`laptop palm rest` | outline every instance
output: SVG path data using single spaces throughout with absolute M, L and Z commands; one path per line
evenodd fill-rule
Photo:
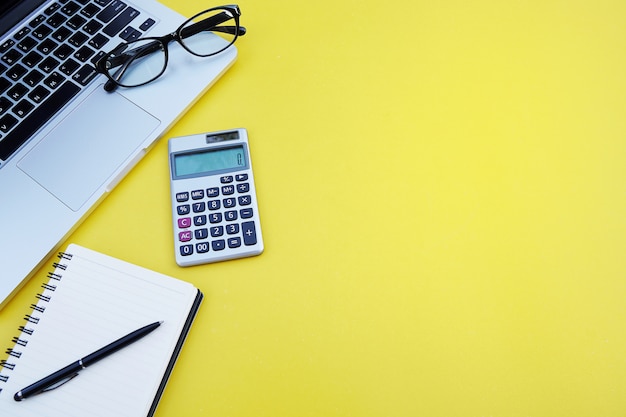
M 18 167 L 71 209 L 77 211 L 93 195 L 95 191 L 109 181 L 112 174 L 116 172 L 143 143 L 146 139 L 159 125 L 160 121 L 118 93 L 107 93 L 98 88 L 43 139 L 18 163 Z

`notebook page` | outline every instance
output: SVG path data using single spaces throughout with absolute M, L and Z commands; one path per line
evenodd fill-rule
M 15 417 L 31 417 L 104 416 L 135 417 L 146 416 L 151 405 L 197 293 L 193 285 L 106 256 L 75 245 L 70 245 L 67 252 L 74 255 L 70 261 L 60 263 L 68 265 L 65 270 L 57 268 L 57 273 L 63 277 L 59 281 L 51 280 L 49 284 L 57 287 L 45 290 L 42 294 L 51 298 L 49 302 L 39 301 L 38 305 L 45 308 L 45 312 L 31 314 L 40 317 L 38 324 L 26 323 L 26 328 L 32 328 L 34 334 L 22 337 L 28 341 L 25 347 L 15 347 L 23 352 L 0 394 L 0 409 L 3 415 Z M 34 396 L 16 403 L 12 396 L 20 389 L 143 326 L 162 319 L 163 324 L 147 336 L 81 371 L 77 377 L 53 391 Z

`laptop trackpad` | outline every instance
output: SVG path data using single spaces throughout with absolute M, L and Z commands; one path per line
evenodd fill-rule
M 119 169 L 130 156 L 141 147 L 144 141 L 161 122 L 117 93 L 107 93 L 98 88 L 23 158 L 17 166 L 74 211 L 78 210 L 93 194 L 100 187 L 105 185 L 115 171 Z

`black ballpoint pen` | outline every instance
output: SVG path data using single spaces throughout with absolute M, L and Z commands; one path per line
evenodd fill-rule
M 51 389 L 54 384 L 58 386 L 77 375 L 79 371 L 102 359 L 145 336 L 161 325 L 162 321 L 150 324 L 132 332 L 75 362 L 49 375 L 17 392 L 14 396 L 14 401 L 21 401 L 28 397 Z

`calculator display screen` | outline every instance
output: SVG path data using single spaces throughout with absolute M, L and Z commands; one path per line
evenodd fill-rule
M 245 169 L 247 165 L 244 146 L 241 145 L 232 147 L 206 150 L 189 153 L 178 154 L 174 156 L 174 172 L 176 177 L 207 175 L 229 171 L 235 169 Z

